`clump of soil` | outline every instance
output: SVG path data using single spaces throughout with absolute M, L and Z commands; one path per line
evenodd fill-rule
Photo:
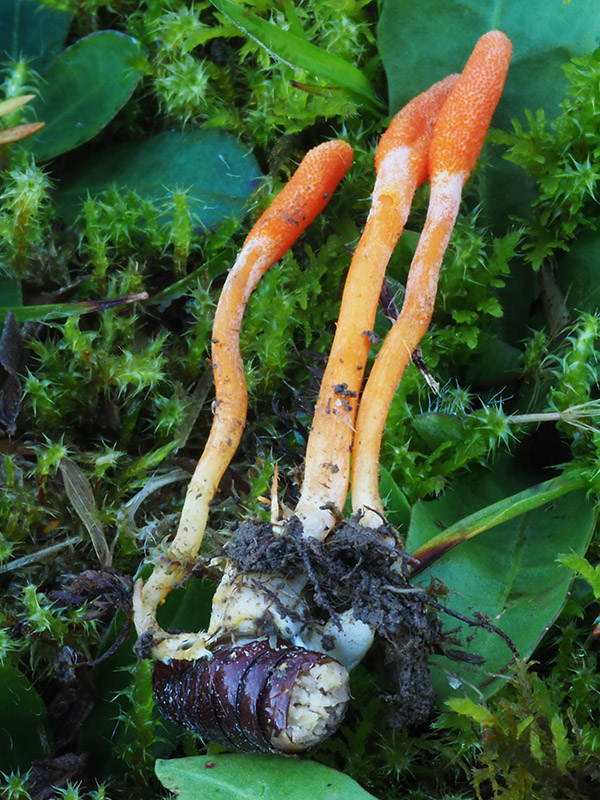
M 274 572 L 290 576 L 300 573 L 308 575 L 313 594 L 315 620 L 332 617 L 351 607 L 355 616 L 375 630 L 385 650 L 387 677 L 395 689 L 390 699 L 395 709 L 392 724 L 396 726 L 416 726 L 428 721 L 434 709 L 434 692 L 429 675 L 428 660 L 430 654 L 439 649 L 441 625 L 437 612 L 432 608 L 431 600 L 423 589 L 411 587 L 409 580 L 410 557 L 402 550 L 394 530 L 386 524 L 376 530 L 363 526 L 355 518 L 342 520 L 324 542 L 302 536 L 302 523 L 296 518 L 290 518 L 282 533 L 275 533 L 271 524 L 251 519 L 241 524 L 225 547 L 226 554 L 241 572 Z

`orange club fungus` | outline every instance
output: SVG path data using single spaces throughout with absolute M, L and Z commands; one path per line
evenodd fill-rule
M 371 209 L 349 269 L 336 330 L 307 445 L 304 482 L 295 513 L 280 518 L 275 491 L 270 524 L 251 519 L 241 525 L 212 564 L 222 569 L 208 629 L 199 633 L 164 631 L 156 621 L 156 609 L 174 586 L 182 583 L 191 572 L 204 534 L 211 500 L 240 440 L 246 420 L 247 396 L 238 337 L 246 304 L 262 275 L 278 260 L 322 209 L 351 164 L 352 147 L 338 140 L 311 149 L 281 193 L 253 227 L 225 283 L 214 319 L 212 353 L 216 397 L 214 421 L 206 446 L 188 489 L 178 530 L 170 545 L 154 558 L 153 573 L 134 587 L 134 616 L 141 654 L 156 659 L 154 682 L 156 701 L 166 716 L 216 742 L 237 748 L 299 752 L 318 744 L 339 726 L 349 699 L 348 671 L 359 662 L 378 634 L 394 646 L 393 660 L 422 658 L 422 676 L 440 630 L 435 618 L 415 651 L 398 646 L 409 617 L 427 616 L 422 595 L 409 585 L 408 557 L 398 549 L 393 529 L 387 524 L 378 489 L 380 443 L 389 407 L 403 371 L 431 322 L 441 264 L 458 212 L 462 189 L 475 165 L 504 84 L 511 53 L 510 40 L 497 30 L 481 37 L 460 75 L 451 75 L 416 97 L 394 117 L 375 155 L 376 178 Z M 426 221 L 410 269 L 402 311 L 379 350 L 361 397 L 372 328 L 388 262 L 404 226 L 418 185 L 430 180 L 430 198 Z M 399 713 L 398 724 L 425 719 L 431 710 L 431 684 L 414 670 L 410 690 L 413 718 Z M 344 574 L 348 554 L 358 541 L 365 545 L 359 561 L 374 564 L 381 574 L 361 583 L 356 565 Z M 341 518 L 352 470 L 352 520 Z M 386 612 L 388 597 L 402 598 L 403 605 Z M 421 681 L 422 703 L 415 703 Z

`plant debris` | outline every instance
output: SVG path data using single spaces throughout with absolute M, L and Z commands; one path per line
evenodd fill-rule
M 0 342 L 0 425 L 7 434 L 14 434 L 16 427 L 16 420 L 22 403 L 22 387 L 19 372 L 23 367 L 23 345 L 21 333 L 15 319 L 14 315 L 11 310 L 7 315 Z

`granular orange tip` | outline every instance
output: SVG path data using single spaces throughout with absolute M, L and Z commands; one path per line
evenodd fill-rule
M 333 192 L 350 167 L 353 156 L 353 148 L 347 143 L 340 140 L 333 140 L 321 144 L 310 150 L 303 159 L 289 181 L 256 223 L 247 237 L 245 245 L 257 240 L 268 246 L 270 256 L 275 262 L 288 250 L 303 231 L 326 206 Z
M 425 147 L 429 145 L 433 132 L 433 125 L 439 112 L 459 78 L 459 74 L 451 74 L 414 98 L 395 115 L 381 138 L 375 154 L 375 168 L 378 173 L 383 160 L 390 152 L 400 147 L 412 147 L 417 144 L 420 138 L 424 141 Z M 427 179 L 427 165 L 426 160 L 417 178 L 417 186 Z
M 490 31 L 479 39 L 454 88 L 440 112 L 435 127 L 429 155 L 429 172 L 431 176 L 437 173 L 463 174 L 465 181 L 474 167 L 484 142 L 490 123 L 503 89 L 512 52 L 512 45 L 508 37 L 500 31 Z

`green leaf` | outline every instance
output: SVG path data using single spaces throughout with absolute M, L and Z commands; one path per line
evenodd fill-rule
M 21 306 L 23 301 L 21 284 L 21 282 L 10 276 L 0 274 L 0 307 L 4 306 L 8 307 L 13 306 Z M 0 310 L 0 321 L 3 321 L 3 318 Z
M 572 571 L 557 562 L 557 555 L 569 548 L 581 555 L 587 548 L 595 520 L 595 509 L 583 490 L 572 492 L 481 534 L 447 553 L 422 574 L 422 583 L 426 585 L 432 577 L 440 579 L 450 590 L 447 605 L 452 610 L 472 619 L 475 612 L 483 613 L 510 638 L 524 658 L 528 658 L 545 632 L 563 607 L 572 578 Z M 533 482 L 530 474 L 524 474 L 516 461 L 505 459 L 497 464 L 494 469 L 474 471 L 456 482 L 437 500 L 417 503 L 413 509 L 407 545 L 408 552 L 413 551 L 471 512 L 479 511 L 516 493 Z M 441 700 L 462 694 L 461 685 L 475 684 L 487 697 L 502 686 L 502 679 L 491 680 L 489 673 L 501 673 L 512 659 L 512 652 L 499 634 L 480 628 L 472 628 L 449 617 L 444 627 L 462 629 L 462 641 L 476 631 L 468 650 L 485 658 L 485 666 L 478 669 L 438 655 L 433 658 L 432 676 Z
M 568 739 L 567 729 L 564 722 L 559 714 L 555 713 L 552 718 L 550 723 L 552 738 L 552 743 L 554 747 L 556 756 L 556 763 L 558 770 L 561 774 L 566 775 L 568 771 L 567 766 L 569 761 L 573 758 L 574 754 Z
M 175 189 L 187 191 L 189 206 L 198 223 L 206 228 L 214 226 L 228 216 L 242 215 L 247 199 L 256 188 L 260 177 L 260 171 L 254 158 L 243 145 L 222 131 L 210 129 L 181 132 L 164 132 L 142 141 L 117 147 L 78 165 L 71 178 L 67 178 L 57 193 L 56 199 L 60 212 L 70 220 L 74 217 L 88 194 L 97 195 L 112 186 L 133 190 L 142 197 L 164 202 Z
M 569 246 L 569 250 L 560 260 L 560 266 L 556 274 L 557 279 L 565 295 L 565 301 L 570 309 L 574 311 L 585 311 L 595 314 L 600 306 L 600 232 L 593 230 L 580 233 L 575 241 Z
M 251 12 L 228 0 L 211 0 L 212 5 L 222 13 L 251 38 L 256 41 L 274 56 L 291 66 L 302 69 L 320 78 L 346 90 L 357 96 L 372 107 L 380 108 L 380 104 L 368 79 L 361 70 L 343 59 L 312 44 L 305 39 L 264 20 Z
M 27 144 L 38 161 L 46 160 L 77 147 L 95 136 L 117 113 L 129 99 L 141 76 L 139 65 L 141 59 L 139 43 L 133 38 L 115 31 L 102 31 L 85 37 L 66 50 L 54 61 L 44 76 L 44 83 L 39 97 L 30 103 L 36 112 L 37 119 L 46 122 L 45 126 L 34 139 L 27 140 Z
M 49 733 L 47 726 L 45 706 L 34 688 L 20 671 L 8 665 L 0 667 L 0 772 L 8 773 L 16 769 L 28 770 L 33 760 L 40 759 L 48 755 L 47 750 Z
M 413 425 L 415 429 L 423 439 L 426 444 L 433 450 L 443 444 L 462 441 L 464 437 L 463 424 L 459 417 L 451 414 L 443 414 L 435 412 L 428 412 L 416 416 L 413 421 Z
M 393 479 L 389 471 L 380 465 L 380 481 L 379 490 L 386 512 L 386 517 L 389 523 L 392 525 L 401 533 L 405 532 L 408 528 L 410 517 L 410 505 L 404 493 L 397 483 Z
M 45 70 L 52 60 L 62 51 L 73 15 L 72 12 L 55 9 L 31 0 L 0 0 L 0 51 L 4 60 L 8 57 L 15 60 L 25 58 L 29 59 L 33 68 L 39 72 Z
M 202 580 L 192 577 L 187 582 L 184 587 L 177 588 L 171 591 L 164 603 L 157 611 L 157 616 L 160 625 L 166 629 L 177 630 L 199 631 L 208 628 L 212 606 L 212 599 L 215 589 L 215 583 L 208 580 Z
M 282 800 L 316 800 L 366 800 L 374 797 L 346 775 L 316 762 L 290 759 L 277 756 L 246 754 L 227 754 L 156 761 L 156 776 L 168 790 L 175 792 L 179 800 L 234 800 Z
M 526 489 L 485 507 L 449 526 L 441 533 L 426 542 L 410 554 L 421 563 L 415 572 L 420 572 L 427 566 L 458 545 L 486 531 L 525 513 L 553 501 L 567 493 L 584 486 L 586 482 L 579 474 L 569 473 Z
M 539 735 L 535 729 L 530 730 L 530 747 L 531 753 L 534 758 L 539 764 L 543 764 L 547 756 Z
M 588 53 L 596 48 L 600 34 L 600 17 L 596 0 L 582 0 L 569 4 L 558 1 L 538 0 L 452 0 L 384 0 L 378 27 L 378 44 L 388 81 L 390 111 L 394 112 L 414 96 L 450 73 L 461 70 L 477 39 L 488 30 L 500 29 L 512 39 L 514 52 L 504 93 L 499 105 L 494 125 L 507 126 L 513 116 L 523 118 L 524 109 L 545 108 L 551 118 L 558 113 L 558 105 L 563 98 L 568 81 L 561 67 L 572 57 Z
M 497 338 L 485 342 L 468 366 L 467 371 L 467 379 L 470 386 L 483 386 L 507 384 L 521 374 L 523 359 L 522 350 Z
M 199 278 L 203 278 L 207 276 L 211 279 L 222 273 L 226 272 L 231 265 L 225 256 L 220 253 L 206 261 L 199 267 L 191 272 L 183 278 L 170 285 L 150 298 L 149 304 L 154 305 L 168 306 L 172 301 L 186 294 L 190 288 L 196 285 Z

